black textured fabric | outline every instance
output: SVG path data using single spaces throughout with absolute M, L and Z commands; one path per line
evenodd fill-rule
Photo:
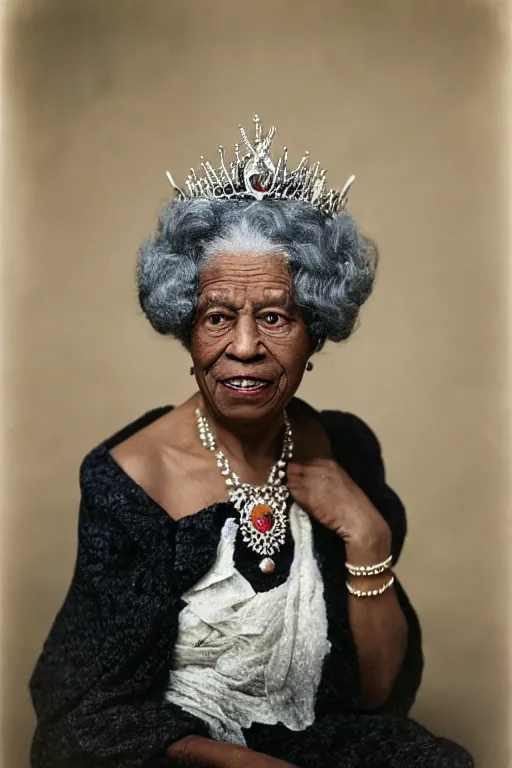
M 109 454 L 112 447 L 168 411 L 169 407 L 152 411 L 100 445 L 85 458 L 80 471 L 81 497 L 78 531 L 78 553 L 71 586 L 42 651 L 31 680 L 31 692 L 38 721 L 31 752 L 31 768 L 170 768 L 180 764 L 165 755 L 167 746 L 188 734 L 208 735 L 206 724 L 163 700 L 177 634 L 181 595 L 213 565 L 223 523 L 234 511 L 231 504 L 222 501 L 176 523 L 119 466 Z M 343 541 L 313 521 L 315 552 L 324 582 L 331 651 L 326 659 L 317 698 L 315 723 L 304 732 L 294 733 L 282 726 L 254 725 L 245 732 L 248 746 L 307 768 L 473 768 L 471 757 L 456 744 L 436 738 L 407 717 L 420 683 L 423 664 L 419 621 L 399 583 L 396 589 L 409 626 L 408 652 L 387 704 L 378 709 L 365 702 L 360 693 L 356 650 L 349 627 Z M 336 411 L 317 414 L 330 438 L 335 457 L 383 514 L 392 531 L 395 563 L 400 554 L 406 533 L 405 514 L 400 500 L 386 484 L 379 444 L 370 429 L 357 417 Z M 272 588 L 287 578 L 293 555 L 293 542 L 289 534 L 273 575 L 261 575 L 254 555 L 239 541 L 236 546 L 235 563 L 257 592 Z

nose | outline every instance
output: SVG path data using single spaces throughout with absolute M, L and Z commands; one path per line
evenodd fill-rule
M 227 355 L 242 361 L 248 361 L 260 356 L 262 353 L 262 347 L 260 343 L 259 333 L 257 324 L 254 318 L 249 315 L 240 315 L 234 327 L 232 340 L 226 351 Z

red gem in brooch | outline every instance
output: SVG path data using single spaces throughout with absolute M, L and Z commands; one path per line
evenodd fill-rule
M 270 506 L 266 504 L 258 504 L 253 507 L 251 514 L 251 521 L 254 528 L 261 533 L 265 533 L 271 530 L 274 525 L 274 515 Z

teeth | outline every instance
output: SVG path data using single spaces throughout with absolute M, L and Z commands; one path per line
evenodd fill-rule
M 235 378 L 237 379 L 232 379 L 225 382 L 231 386 L 236 387 L 242 389 L 250 389 L 259 387 L 264 383 L 260 381 L 255 381 L 250 379 Z

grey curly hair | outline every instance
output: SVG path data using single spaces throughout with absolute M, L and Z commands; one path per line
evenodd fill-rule
M 264 254 L 280 251 L 289 263 L 293 278 L 295 302 L 307 322 L 314 348 L 318 351 L 327 340 L 338 342 L 347 338 L 354 329 L 360 308 L 372 292 L 378 258 L 375 243 L 360 234 L 352 216 L 344 212 L 333 219 L 327 219 L 308 204 L 298 201 L 269 200 L 265 201 L 213 201 L 197 199 L 186 201 L 171 200 L 160 215 L 157 232 L 145 242 L 139 252 L 137 275 L 140 306 L 154 329 L 160 333 L 174 336 L 188 348 L 190 344 L 201 270 L 217 252 Z

